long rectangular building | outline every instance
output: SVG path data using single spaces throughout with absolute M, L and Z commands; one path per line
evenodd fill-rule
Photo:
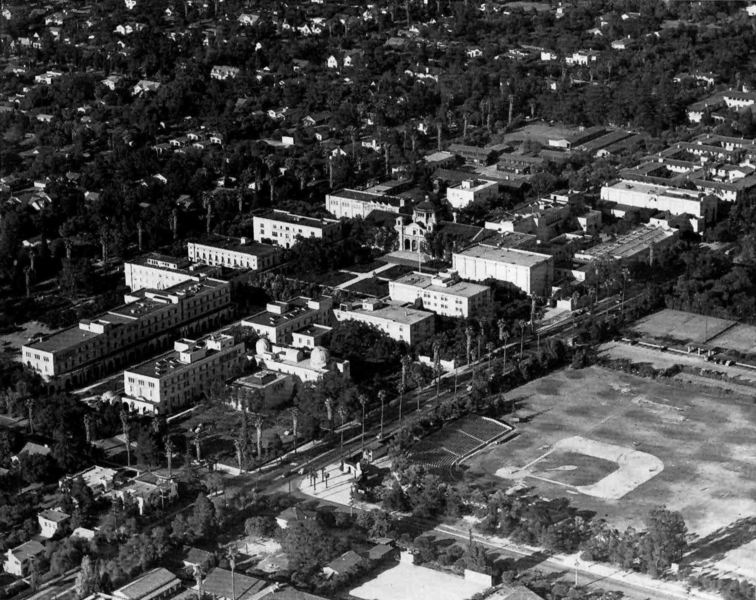
M 422 302 L 422 308 L 444 316 L 464 318 L 472 317 L 484 312 L 490 308 L 492 297 L 490 288 L 483 285 L 462 281 L 454 270 L 436 275 L 414 272 L 389 283 L 390 300 L 400 302 Z
M 184 281 L 164 290 L 144 289 L 125 295 L 124 304 L 92 319 L 81 320 L 78 324 L 46 337 L 35 343 L 23 346 L 22 357 L 24 364 L 34 369 L 57 389 L 80 384 L 155 353 L 174 339 L 177 330 L 200 331 L 209 326 L 218 326 L 233 315 L 229 283 L 209 278 Z
M 435 314 L 417 309 L 387 304 L 378 300 L 366 300 L 361 303 L 344 302 L 333 311 L 334 317 L 337 321 L 354 320 L 373 325 L 384 332 L 393 339 L 413 345 L 426 340 L 434 334 L 435 328 Z
M 365 218 L 372 212 L 376 210 L 392 213 L 399 214 L 405 206 L 405 199 L 373 192 L 344 189 L 326 196 L 326 209 L 337 218 Z
M 321 219 L 298 215 L 287 211 L 274 209 L 261 215 L 254 215 L 253 220 L 253 231 L 255 239 L 259 241 L 268 240 L 273 244 L 283 247 L 289 248 L 295 244 L 298 237 L 323 239 L 335 241 L 340 237 L 341 225 L 338 220 L 325 218 Z
M 213 266 L 222 266 L 235 269 L 242 269 L 263 270 L 274 266 L 280 263 L 282 259 L 282 249 L 272 245 L 257 243 L 246 237 L 237 238 L 222 236 L 212 236 L 207 239 L 195 242 L 189 242 L 187 246 L 189 260 Z
M 175 342 L 173 350 L 125 371 L 123 377 L 126 396 L 123 400 L 136 410 L 143 413 L 171 413 L 175 409 L 182 408 L 194 402 L 216 381 L 222 381 L 239 374 L 245 358 L 243 341 L 236 344 L 232 336 L 221 333 L 215 333 L 196 340 L 182 339 Z
M 452 268 L 459 273 L 461 278 L 473 281 L 481 281 L 492 279 L 510 284 L 529 295 L 549 296 L 554 278 L 554 261 L 552 256 L 513 248 L 490 246 L 479 244 L 452 255 L 453 263 Z
M 670 187 L 633 180 L 622 180 L 612 185 L 603 186 L 601 190 L 601 200 L 638 208 L 642 208 L 679 215 L 685 214 L 708 221 L 713 220 L 716 216 L 719 199 L 711 194 L 707 195 L 697 190 Z
M 197 279 L 201 276 L 214 277 L 220 274 L 220 268 L 201 264 L 192 264 L 187 258 L 177 258 L 156 253 L 150 253 L 143 256 L 138 257 L 124 263 L 125 284 L 133 292 L 142 289 L 153 289 L 162 290 L 193 279 Z

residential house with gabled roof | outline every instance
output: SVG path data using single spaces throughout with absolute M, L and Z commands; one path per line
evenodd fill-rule
M 3 566 L 5 571 L 13 575 L 20 577 L 26 576 L 29 572 L 31 561 L 45 552 L 45 547 L 39 541 L 31 540 L 27 542 L 7 551 L 5 561 Z
M 132 95 L 138 95 L 143 94 L 149 92 L 156 92 L 162 83 L 148 80 L 141 80 L 132 88 Z
M 227 66 L 223 65 L 217 65 L 212 68 L 211 73 L 211 77 L 218 80 L 232 79 L 237 77 L 240 71 L 240 69 L 236 67 Z
M 331 562 L 323 568 L 323 573 L 327 578 L 342 575 L 354 569 L 363 562 L 364 558 L 359 554 L 353 550 L 349 550 Z
M 292 523 L 308 521 L 317 519 L 318 515 L 316 511 L 301 509 L 297 507 L 291 507 L 281 512 L 276 518 L 276 522 L 281 529 L 287 529 Z
M 248 13 L 243 13 L 239 15 L 238 20 L 241 25 L 252 26 L 256 24 L 260 19 L 259 15 Z

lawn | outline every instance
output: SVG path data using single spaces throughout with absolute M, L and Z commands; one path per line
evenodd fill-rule
M 534 472 L 539 477 L 574 487 L 592 485 L 618 469 L 617 463 L 597 457 L 593 457 L 573 451 L 554 451 L 536 464 Z
M 567 497 L 579 508 L 592 511 L 621 529 L 627 526 L 643 527 L 644 518 L 652 507 L 662 505 L 682 512 L 691 533 L 712 540 L 711 545 L 703 539 L 695 557 L 701 560 L 728 559 L 727 552 L 714 551 L 714 545 L 722 547 L 722 535 L 732 542 L 724 546 L 736 556 L 738 548 L 756 539 L 756 526 L 751 536 L 743 536 L 732 523 L 756 515 L 756 405 L 730 397 L 724 399 L 691 389 L 594 367 L 579 371 L 563 370 L 513 390 L 511 396 L 521 408 L 534 416 L 529 422 L 518 424 L 519 436 L 499 446 L 492 446 L 470 459 L 467 477 L 473 482 L 498 481 L 503 489 L 519 482 L 532 486 L 545 497 Z M 621 461 L 627 456 L 653 456 L 664 465 L 618 499 L 609 500 L 589 495 L 569 486 L 595 483 L 595 479 L 614 470 L 602 460 L 576 457 L 570 454 L 548 453 L 571 437 L 579 437 L 619 448 L 621 454 L 611 460 Z M 571 465 L 579 468 L 554 471 L 547 469 Z
M 389 293 L 389 287 L 388 283 L 377 278 L 368 278 L 357 282 L 354 284 L 346 288 L 347 291 L 353 292 L 369 296 L 381 298 L 387 296 Z
M 299 280 L 317 284 L 326 287 L 334 287 L 352 279 L 354 279 L 355 275 L 341 271 L 334 271 L 329 273 L 317 274 L 313 273 L 300 275 L 298 278 Z
M 635 325 L 634 330 L 646 337 L 662 341 L 667 340 L 681 344 L 692 343 L 705 343 L 734 325 L 733 321 L 711 317 L 706 317 L 692 313 L 669 309 L 665 309 L 642 319 Z M 712 345 L 724 345 L 715 342 L 709 341 Z
M 388 263 L 383 260 L 378 259 L 372 261 L 368 263 L 360 264 L 356 264 L 345 268 L 345 270 L 354 273 L 368 273 L 386 265 Z

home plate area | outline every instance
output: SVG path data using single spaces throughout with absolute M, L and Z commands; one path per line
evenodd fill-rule
M 609 500 L 619 499 L 661 472 L 664 467 L 663 462 L 653 455 L 623 447 L 578 436 L 574 436 L 559 441 L 550 450 L 520 469 L 502 469 L 497 472 L 498 476 L 510 479 L 530 477 L 571 488 L 581 493 Z

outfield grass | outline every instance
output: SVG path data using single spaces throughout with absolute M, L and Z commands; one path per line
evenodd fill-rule
M 564 370 L 514 390 L 510 394 L 526 411 L 535 415 L 531 422 L 518 424 L 520 435 L 507 443 L 489 448 L 471 459 L 467 476 L 472 480 L 498 481 L 503 488 L 514 482 L 494 474 L 522 468 L 548 452 L 557 441 L 575 435 L 651 454 L 664 462 L 663 471 L 618 500 L 610 501 L 584 495 L 558 484 L 527 477 L 523 481 L 547 497 L 567 496 L 580 508 L 594 511 L 620 528 L 629 525 L 641 527 L 650 508 L 660 505 L 682 512 L 690 531 L 700 535 L 708 535 L 741 518 L 756 514 L 756 405 L 724 399 L 680 387 L 594 367 L 579 371 Z M 580 477 L 575 471 L 548 471 L 548 479 Z M 586 478 L 597 477 L 605 467 L 598 463 L 584 467 Z M 543 463 L 536 468 L 543 474 Z M 565 465 L 563 458 L 553 459 Z

